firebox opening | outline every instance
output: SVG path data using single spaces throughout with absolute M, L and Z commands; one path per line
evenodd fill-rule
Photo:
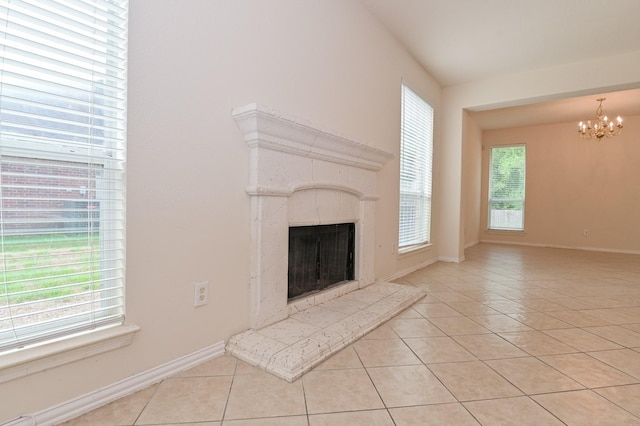
M 288 280 L 288 300 L 314 292 L 319 291 L 341 282 L 354 280 L 355 240 L 355 224 L 351 223 L 339 224 L 293 227 L 289 227 Z

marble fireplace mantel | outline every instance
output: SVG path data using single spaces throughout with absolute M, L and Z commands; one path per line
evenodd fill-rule
M 304 120 L 278 112 L 271 108 L 254 104 L 233 109 L 232 115 L 239 127 L 250 150 L 250 182 L 246 192 L 251 196 L 251 228 L 250 326 L 255 330 L 287 318 L 290 314 L 373 283 L 375 279 L 373 266 L 375 223 L 375 203 L 378 198 L 377 187 L 377 173 L 394 155 L 357 142 Z M 332 224 L 354 222 L 356 226 L 356 276 L 355 281 L 292 304 L 287 303 L 288 227 L 294 226 Z
M 377 198 L 377 172 L 394 156 L 389 153 L 367 146 L 305 121 L 260 105 L 253 104 L 234 109 L 232 114 L 242 132 L 250 153 L 250 181 L 247 191 L 251 199 L 250 329 L 230 338 L 226 346 L 226 352 L 291 382 L 328 357 L 405 309 L 425 295 L 422 291 L 414 287 L 385 282 L 375 282 L 374 266 L 375 236 L 375 205 Z M 288 240 L 289 226 L 338 224 L 355 223 L 355 279 L 291 302 L 287 301 Z

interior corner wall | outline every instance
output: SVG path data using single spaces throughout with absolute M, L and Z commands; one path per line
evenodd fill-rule
M 463 196 L 464 204 L 463 208 L 464 220 L 464 247 L 468 247 L 476 244 L 480 241 L 481 184 L 482 180 L 482 131 L 469 115 L 465 112 L 465 118 L 464 125 L 466 129 L 464 138 L 463 161 Z
M 463 197 L 463 142 L 466 131 L 463 126 L 464 120 L 464 110 L 456 105 L 455 100 L 443 96 L 442 140 L 440 144 L 439 171 L 437 176 L 438 190 L 440 194 L 440 201 L 437 205 L 437 212 L 440 217 L 437 235 L 439 240 L 438 249 L 438 259 L 445 261 L 458 262 L 464 260 L 463 240 L 464 236 Z
M 483 131 L 482 169 L 483 173 L 481 221 L 485 226 L 481 233 L 482 241 L 621 252 L 640 253 L 640 170 L 637 166 L 637 160 L 640 156 L 640 136 L 635 129 L 640 129 L 640 116 L 625 117 L 625 128 L 622 134 L 610 139 L 584 141 L 578 137 L 575 122 L 497 130 Z M 487 199 L 490 147 L 525 143 L 527 153 L 526 174 L 525 232 L 487 231 Z
M 402 46 L 359 1 L 293 0 L 136 0 L 130 2 L 128 111 L 126 299 L 127 322 L 141 327 L 130 346 L 1 384 L 0 422 L 52 407 L 223 341 L 249 327 L 250 204 L 246 189 L 249 177 L 249 151 L 231 115 L 232 108 L 256 102 L 334 130 L 367 145 L 390 152 L 396 156 L 379 173 L 375 236 L 375 275 L 382 279 L 435 257 L 436 247 L 408 257 L 397 256 L 400 116 L 401 81 L 405 81 L 434 107 L 437 116 L 441 116 L 441 87 L 424 71 Z M 209 281 L 209 304 L 194 309 L 194 282 Z

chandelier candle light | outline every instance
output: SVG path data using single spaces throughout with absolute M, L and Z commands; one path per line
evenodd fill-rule
M 594 137 L 599 140 L 606 136 L 607 137 L 615 136 L 621 133 L 623 127 L 622 118 L 618 116 L 615 124 L 613 121 L 609 121 L 605 111 L 602 106 L 602 102 L 607 98 L 598 98 L 599 105 L 596 111 L 597 119 L 597 123 L 593 124 L 589 119 L 586 124 L 580 121 L 578 125 L 578 131 L 581 138 L 588 140 Z

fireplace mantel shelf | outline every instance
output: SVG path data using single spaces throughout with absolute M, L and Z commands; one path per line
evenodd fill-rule
M 375 171 L 381 169 L 389 160 L 393 158 L 393 154 L 359 143 L 341 135 L 332 130 L 326 129 L 296 117 L 279 112 L 271 108 L 255 103 L 233 109 L 232 114 L 244 136 L 245 141 L 249 147 L 260 147 L 283 152 L 290 154 L 343 164 Z

